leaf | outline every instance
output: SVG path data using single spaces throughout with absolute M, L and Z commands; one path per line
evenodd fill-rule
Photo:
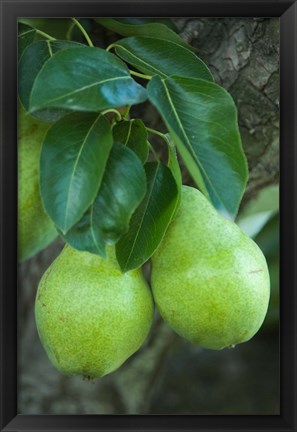
M 100 48 L 84 47 L 66 49 L 58 52 L 46 62 L 34 82 L 30 97 L 30 111 L 32 112 L 48 107 L 69 109 L 79 111 L 97 111 L 112 107 L 137 104 L 146 100 L 146 90 L 132 79 L 126 65 L 114 55 Z
M 70 21 L 71 23 L 67 31 L 66 35 L 66 39 L 81 42 L 86 42 L 86 41 L 85 37 L 80 29 L 71 19 Z M 89 18 L 77 18 L 77 21 L 80 23 L 87 33 L 87 34 L 91 34 L 93 30 L 94 24 L 93 19 Z
M 148 150 L 149 152 L 147 141 L 147 130 L 143 122 L 139 119 L 133 119 L 129 121 L 122 121 L 116 124 L 113 129 L 113 135 L 114 141 L 122 144 L 132 149 L 143 163 L 145 162 L 148 156 Z
M 168 161 L 167 165 L 171 172 L 175 180 L 177 187 L 178 192 L 178 196 L 175 211 L 173 217 L 174 218 L 179 208 L 181 200 L 182 178 L 182 176 L 179 163 L 177 157 L 176 147 L 169 133 L 165 135 L 168 143 Z
M 67 41 L 49 41 L 41 40 L 29 45 L 24 51 L 19 63 L 19 69 L 18 73 L 19 81 L 19 88 L 18 88 L 20 100 L 28 112 L 29 106 L 32 89 L 35 81 L 45 63 L 57 52 L 64 49 L 84 47 L 84 45 L 75 42 Z M 56 120 L 59 116 L 60 113 L 44 112 L 37 116 L 43 119 L 48 120 Z M 61 114 L 65 114 L 64 110 Z
M 280 250 L 280 243 L 279 245 L 280 238 L 279 233 L 280 225 L 280 221 L 279 212 L 276 212 L 271 218 L 268 222 L 258 234 L 255 238 L 255 241 L 261 249 L 267 260 L 279 258 Z
M 186 77 L 200 78 L 210 81 L 214 80 L 207 66 L 193 52 L 174 42 L 143 37 L 130 37 L 118 41 L 113 44 L 117 54 L 124 60 L 146 74 L 151 75 L 159 75 L 164 78 L 168 76 L 175 75 Z
M 172 19 L 168 18 L 141 18 L 143 17 L 132 18 L 128 17 L 130 18 L 117 18 L 113 20 L 121 23 L 124 24 L 138 25 L 145 24 L 157 23 L 166 25 L 169 28 L 177 32 L 177 28 Z
M 116 255 L 122 271 L 127 271 L 139 267 L 151 257 L 161 241 L 166 231 L 174 213 L 178 196 L 177 186 L 174 178 L 169 168 L 161 163 L 149 162 L 145 166 L 147 181 L 147 191 L 143 200 L 133 215 L 131 219 L 129 230 L 119 241 L 116 246 Z
M 178 187 L 179 192 L 181 191 L 182 181 L 182 176 L 179 163 L 178 162 L 175 144 L 174 143 L 170 135 L 171 134 L 166 134 L 165 136 L 168 142 L 168 163 L 167 165 L 170 169 L 172 173 Z
M 69 27 L 73 25 L 73 21 L 69 18 L 52 18 L 54 17 L 48 18 L 29 18 L 21 17 L 20 21 L 36 29 L 46 33 L 58 40 L 64 40 L 68 38 L 66 37 Z
M 104 116 L 92 113 L 73 113 L 61 119 L 50 128 L 43 143 L 41 154 L 41 192 L 45 208 L 57 227 L 65 234 L 74 224 L 78 222 L 95 198 L 103 176 L 106 164 L 112 144 L 112 137 L 110 124 Z
M 157 108 L 163 118 L 192 177 L 202 191 L 219 211 L 226 214 L 230 217 L 235 217 L 247 181 L 247 164 L 242 148 L 237 121 L 237 113 L 235 105 L 229 93 L 216 84 L 201 79 L 174 77 L 163 79 L 155 75 L 148 85 L 148 95 L 150 100 Z
M 170 41 L 174 42 L 192 51 L 194 47 L 192 47 L 177 34 L 165 25 L 161 23 L 148 23 L 137 25 L 124 23 L 112 18 L 95 18 L 95 21 L 105 27 L 121 35 L 126 36 L 142 36 L 149 37 L 154 39 L 158 39 Z
M 18 58 L 20 59 L 26 47 L 32 43 L 36 34 L 36 30 L 33 28 L 27 25 L 22 23 L 18 23 Z
M 251 237 L 255 237 L 278 211 L 279 207 L 279 185 L 271 185 L 261 190 L 255 198 L 248 202 L 248 204 L 244 208 L 239 215 L 237 219 L 237 223 L 240 227 L 247 235 Z
M 263 212 L 272 214 L 276 213 L 279 209 L 279 199 L 280 201 L 279 192 L 279 185 L 269 185 L 258 192 L 254 198 L 247 203 L 244 207 L 243 211 L 241 211 L 239 215 L 239 220 L 259 213 L 263 213 Z
M 95 230 L 93 221 L 92 216 L 93 218 L 92 206 L 75 225 L 64 235 L 59 229 L 59 233 L 63 240 L 74 248 L 78 250 L 85 251 L 95 254 L 99 255 L 105 258 L 106 256 L 106 245 L 102 237 L 100 232 Z
M 86 250 L 90 252 L 105 256 L 105 243 L 115 243 L 128 230 L 130 218 L 144 196 L 146 189 L 146 178 L 144 169 L 140 161 L 133 151 L 122 145 L 114 144 L 107 163 L 105 173 L 99 191 L 95 200 L 80 222 L 69 231 L 64 238 L 69 243 L 74 247 L 80 250 Z

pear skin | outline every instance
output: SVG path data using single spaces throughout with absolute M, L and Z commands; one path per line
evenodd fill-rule
M 45 135 L 51 123 L 41 121 L 31 116 L 20 106 L 19 111 L 18 136 L 18 246 L 19 260 L 22 261 L 31 257 L 41 250 L 48 246 L 57 236 L 57 232 L 52 222 L 45 212 L 43 207 L 40 193 L 39 168 L 41 147 Z
M 35 304 L 35 313 L 38 332 L 42 343 L 53 365 L 61 372 L 66 375 L 79 375 L 90 378 L 98 378 L 114 371 L 129 357 L 138 350 L 146 338 L 152 324 L 154 307 L 151 293 L 140 269 L 122 273 L 115 257 L 114 247 L 108 246 L 108 259 L 103 259 L 97 255 L 76 250 L 67 245 L 45 273 L 40 281 Z
M 154 300 L 164 320 L 182 337 L 201 347 L 218 350 L 250 340 L 261 327 L 267 311 L 270 293 L 270 285 L 269 274 L 265 257 L 256 243 L 243 233 L 236 224 L 220 216 L 205 197 L 195 188 L 183 186 L 181 204 L 176 217 L 170 225 L 159 247 L 152 258 L 152 274 L 151 279 Z

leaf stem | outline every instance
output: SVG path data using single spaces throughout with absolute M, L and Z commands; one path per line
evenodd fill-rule
M 152 78 L 153 77 L 148 75 L 142 74 L 140 73 L 129 69 L 130 74 L 144 79 L 151 80 Z M 105 50 L 108 52 L 113 48 L 114 48 L 118 45 L 115 43 L 113 43 L 109 45 Z
M 76 24 L 75 22 L 72 22 L 71 25 L 70 25 L 66 35 L 67 40 L 71 40 L 71 36 L 72 32 L 73 29 Z
M 145 75 L 132 70 L 129 70 L 130 74 L 144 79 L 151 80 L 152 78 L 152 76 Z
M 154 129 L 152 129 L 148 127 L 146 127 L 147 131 L 154 134 L 160 136 L 169 146 L 170 144 L 170 143 L 168 139 L 165 134 L 162 133 Z
M 106 48 L 105 49 L 108 53 L 112 48 L 116 46 L 117 45 L 113 43 L 111 44 Z
M 110 112 L 112 112 L 116 114 L 117 116 L 118 121 L 120 121 L 122 118 L 121 113 L 115 109 L 110 108 L 112 109 L 107 109 L 101 112 L 102 115 L 104 115 Z
M 88 34 L 84 28 L 76 18 L 72 18 L 73 21 L 81 31 L 83 34 L 90 47 L 94 47 L 94 46 Z
M 57 39 L 44 32 L 38 29 L 35 29 L 37 34 L 38 34 L 44 37 L 49 40 L 52 40 L 53 41 Z
M 130 110 L 131 109 L 131 105 L 128 105 L 125 110 L 123 114 L 123 118 L 126 119 L 128 119 Z
M 152 152 L 155 158 L 159 163 L 160 161 L 160 160 L 159 156 L 150 142 L 147 140 L 147 143 L 150 148 L 150 149 Z

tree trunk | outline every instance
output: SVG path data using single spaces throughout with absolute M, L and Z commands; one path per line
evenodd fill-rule
M 249 201 L 264 186 L 277 182 L 279 173 L 279 19 L 198 18 L 177 18 L 175 21 L 182 37 L 197 49 L 197 53 L 211 69 L 216 81 L 227 89 L 232 95 L 238 108 L 239 122 L 243 145 L 248 159 L 250 177 L 243 204 Z M 20 266 L 20 298 L 19 305 L 20 351 L 19 412 L 26 414 L 50 413 L 66 414 L 119 413 L 132 414 L 149 413 L 153 394 L 158 384 L 164 360 L 178 345 L 180 339 L 157 316 L 149 339 L 139 352 L 131 358 L 117 371 L 92 385 L 78 377 L 70 378 L 62 376 L 51 367 L 39 342 L 34 322 L 34 298 L 39 279 L 46 268 L 61 249 L 61 242 L 56 242 L 47 250 Z M 142 111 L 153 127 L 161 124 L 153 107 L 146 106 Z
M 246 18 L 240 19 L 235 18 L 225 19 L 181 19 L 176 20 L 181 36 L 197 49 L 198 56 L 202 58 L 210 68 L 217 82 L 229 91 L 233 97 L 238 110 L 238 118 L 243 145 L 248 160 L 249 170 L 249 181 L 244 200 L 245 203 L 254 196 L 264 186 L 277 182 L 279 177 L 279 19 L 250 19 Z

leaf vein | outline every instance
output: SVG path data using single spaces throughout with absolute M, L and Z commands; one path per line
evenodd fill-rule
M 127 146 L 127 144 L 128 144 L 131 133 L 132 125 L 133 120 L 132 119 L 129 123 L 129 127 L 127 137 L 124 145 Z
M 110 78 L 105 80 L 99 81 L 72 91 L 50 100 L 50 101 L 46 103 L 51 104 L 53 104 L 52 103 L 64 98 L 80 92 L 93 87 L 97 85 L 99 85 L 103 84 L 107 82 L 119 80 L 130 79 L 132 78 L 129 76 L 122 76 L 120 77 Z M 32 106 L 31 111 L 34 111 L 35 107 L 33 107 Z M 41 104 L 40 108 L 42 106 Z
M 208 180 L 214 194 L 219 200 L 221 202 L 225 205 L 223 201 L 217 193 L 211 181 L 204 168 L 197 157 L 192 147 L 191 143 L 185 130 L 182 124 L 178 114 L 173 103 L 168 89 L 165 83 L 165 81 L 163 78 L 162 82 L 170 105 L 174 115 L 183 134 L 186 140 L 188 149 L 202 172 L 206 178 Z M 204 187 L 206 187 L 205 185 L 204 183 Z
M 32 29 L 28 30 L 25 32 L 19 34 L 19 37 L 21 37 L 29 33 L 36 32 L 36 30 L 35 29 Z
M 138 238 L 146 213 L 148 206 L 151 200 L 153 189 L 154 184 L 159 170 L 160 165 L 158 164 L 156 171 L 153 178 L 152 185 L 152 186 L 148 195 L 145 207 L 140 221 L 138 227 L 129 255 L 126 261 L 125 266 L 126 267 L 134 250 L 136 242 Z
M 67 196 L 64 218 L 64 230 L 65 228 L 68 215 L 69 207 L 70 192 L 75 173 L 76 169 L 77 169 L 78 163 L 82 153 L 84 147 L 91 132 L 100 118 L 101 117 L 101 113 L 100 113 L 95 120 L 89 130 L 81 146 L 78 154 L 76 158 L 72 172 L 70 178 Z
M 149 69 L 153 69 L 154 70 L 163 77 L 164 77 L 168 76 L 154 66 L 148 63 L 142 59 L 135 55 L 135 54 L 128 50 L 124 47 L 120 45 L 115 45 L 116 47 L 118 46 L 129 54 L 136 59 L 145 65 L 148 66 Z

